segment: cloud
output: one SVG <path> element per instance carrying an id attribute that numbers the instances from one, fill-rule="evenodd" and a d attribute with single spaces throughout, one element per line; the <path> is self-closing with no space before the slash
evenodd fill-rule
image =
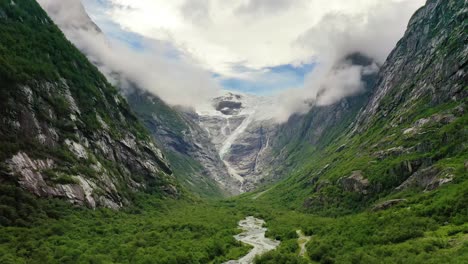
<path id="1" fill-rule="evenodd" d="M 288 9 L 297 4 L 301 4 L 301 1 L 295 0 L 248 0 L 247 2 L 238 6 L 235 12 L 239 14 L 246 14 L 253 15 L 264 14 L 268 14 L 277 13 Z"/>
<path id="2" fill-rule="evenodd" d="M 420 1 L 382 1 L 359 13 L 349 14 L 334 12 L 324 15 L 318 23 L 308 29 L 295 40 L 295 45 L 315 52 L 314 59 L 317 64 L 313 71 L 306 76 L 304 86 L 296 90 L 283 93 L 278 96 L 279 108 L 267 111 L 275 118 L 283 122 L 293 113 L 303 113 L 309 111 L 311 102 L 315 105 L 327 105 L 332 104 L 345 97 L 359 93 L 363 88 L 363 76 L 378 72 L 378 65 L 383 64 L 386 58 L 398 41 L 403 35 L 410 17 L 416 9 L 424 3 Z M 375 63 L 368 65 L 353 65 L 346 57 L 356 52 L 372 59 Z"/>
<path id="3" fill-rule="evenodd" d="M 130 81 L 160 97 L 169 104 L 196 107 L 204 103 L 221 89 L 210 73 L 202 69 L 188 57 L 173 50 L 170 44 L 160 41 L 142 38 L 136 43 L 109 40 L 94 24 L 87 15 L 79 0 L 38 0 L 41 5 L 64 32 L 68 38 L 94 62 L 98 65 L 100 70 L 112 81 L 123 86 Z M 126 35 L 119 32 L 120 38 Z M 130 40 L 136 40 L 133 36 Z"/>
<path id="4" fill-rule="evenodd" d="M 385 8 L 395 5 L 399 7 L 403 15 L 396 21 L 398 26 L 406 22 L 404 15 L 408 12 L 414 12 L 416 7 L 421 4 L 423 0 L 300 0 L 232 0 L 228 1 L 214 0 L 141 0 L 137 1 L 129 0 L 107 0 L 111 3 L 107 13 L 111 19 L 126 29 L 148 37 L 171 42 L 174 46 L 193 57 L 196 61 L 209 70 L 228 77 L 243 78 L 233 68 L 233 64 L 240 63 L 244 66 L 258 70 L 279 65 L 308 63 L 320 52 L 308 46 L 297 45 L 297 38 L 331 14 L 338 14 L 348 17 L 367 15 L 380 7 Z M 121 6 L 131 6 L 131 11 Z M 385 9 L 379 13 L 386 13 Z M 397 26 L 389 24 L 392 28 Z"/>
<path id="5" fill-rule="evenodd" d="M 196 105 L 219 93 L 219 82 L 224 85 L 239 84 L 245 92 L 259 88 L 265 95 L 267 87 L 280 92 L 262 116 L 283 121 L 293 113 L 309 111 L 311 104 L 324 105 L 333 103 L 344 97 L 358 93 L 363 89 L 362 76 L 378 69 L 403 33 L 411 15 L 425 0 L 289 0 L 234 0 L 230 1 L 214 0 L 108 0 L 100 1 L 84 0 L 92 9 L 91 15 L 114 41 L 102 40 L 102 35 L 75 25 L 65 32 L 74 43 L 102 65 L 101 70 L 105 72 L 120 72 L 141 86 L 159 96 L 170 104 Z M 71 20 L 84 20 L 81 14 L 75 14 L 74 1 L 40 0 L 41 4 L 54 3 L 47 9 L 62 28 Z M 375 64 L 364 66 L 354 65 L 345 60 L 346 56 L 358 52 L 375 60 Z M 307 74 L 299 76 L 292 71 L 274 71 L 285 65 L 299 71 L 312 63 L 315 67 Z"/>
<path id="6" fill-rule="evenodd" d="M 192 23 L 194 23 L 199 24 L 203 26 L 207 25 L 212 22 L 211 21 L 210 12 L 211 6 L 209 1 L 203 0 L 188 0 L 181 6 L 180 10 L 184 18 Z"/>

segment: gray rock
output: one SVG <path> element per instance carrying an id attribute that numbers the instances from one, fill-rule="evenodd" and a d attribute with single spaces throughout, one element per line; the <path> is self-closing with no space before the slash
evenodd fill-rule
<path id="1" fill-rule="evenodd" d="M 424 168 L 419 170 L 413 174 L 406 180 L 400 185 L 395 190 L 403 190 L 409 188 L 424 188 L 425 191 L 430 191 L 435 189 L 446 183 L 453 181 L 453 174 L 451 173 L 451 169 L 447 169 L 440 171 L 436 166 L 430 166 L 432 167 Z"/>
<path id="2" fill-rule="evenodd" d="M 463 87 L 466 87 L 466 64 L 468 56 L 468 49 L 461 40 L 465 39 L 466 30 L 462 21 L 466 20 L 466 1 L 431 0 L 423 7 L 417 11 L 410 20 L 408 28 L 403 37 L 388 57 L 386 62 L 381 68 L 375 91 L 366 107 L 360 113 L 357 121 L 352 128 L 355 133 L 366 131 L 375 119 L 386 117 L 392 112 L 392 119 L 387 119 L 394 127 L 405 121 L 404 115 L 416 107 L 422 107 L 417 102 L 422 98 L 429 98 L 428 104 L 435 106 L 439 104 L 462 100 L 468 96 L 468 91 Z M 404 129 L 405 134 L 417 133 L 419 128 L 432 121 L 424 118 L 417 121 L 414 126 Z M 447 116 L 438 120 L 432 120 L 438 122 L 450 122 L 453 117 Z M 385 100 L 391 96 L 392 100 Z"/>
<path id="3" fill-rule="evenodd" d="M 351 175 L 347 177 L 343 178 L 339 180 L 344 190 L 348 192 L 355 192 L 359 193 L 366 194 L 368 193 L 368 189 L 370 185 L 369 181 L 362 175 L 362 171 L 353 171 Z"/>
<path id="4" fill-rule="evenodd" d="M 27 86 L 17 85 L 18 92 L 24 95 L 24 99 L 8 105 L 9 109 L 4 109 L 11 114 L 0 118 L 0 135 L 9 135 L 13 133 L 26 142 L 36 140 L 41 146 L 20 149 L 18 153 L 12 153 L 8 159 L 0 161 L 7 163 L 12 172 L 11 178 L 16 180 L 21 187 L 41 197 L 58 197 L 68 200 L 72 203 L 91 207 L 104 206 L 115 208 L 121 207 L 126 201 L 123 186 L 129 185 L 135 190 L 145 190 L 152 179 L 165 178 L 167 182 L 171 182 L 171 169 L 161 152 L 150 140 L 138 139 L 130 130 L 120 129 L 124 138 L 118 138 L 110 132 L 110 124 L 105 123 L 96 113 L 97 119 L 102 128 L 91 130 L 83 120 L 80 103 L 74 96 L 72 89 L 65 79 L 54 82 L 32 81 Z M 117 106 L 103 99 L 102 104 L 106 106 L 110 115 L 130 115 L 128 108 Z M 77 166 L 70 158 L 78 160 L 90 166 L 96 172 L 90 177 L 88 170 Z M 179 195 L 172 187 L 162 186 L 160 191 L 169 195 Z M 51 174 L 74 182 L 67 183 L 55 182 L 47 176 Z M 114 120 L 114 129 L 121 127 L 131 127 L 128 120 L 124 120 L 122 125 L 119 120 Z M 63 98 L 60 108 L 43 98 Z M 37 158 L 37 147 L 41 155 L 49 158 Z M 140 178 L 138 183 L 134 178 L 137 174 Z M 107 88 L 102 87 L 98 89 L 102 92 Z M 64 159 L 64 155 L 69 158 Z"/>

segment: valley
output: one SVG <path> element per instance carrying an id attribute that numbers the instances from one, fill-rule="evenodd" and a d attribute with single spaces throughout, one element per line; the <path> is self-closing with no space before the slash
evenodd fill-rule
<path id="1" fill-rule="evenodd" d="M 378 212 L 365 212 L 338 217 L 318 216 L 287 209 L 282 205 L 265 200 L 253 203 L 250 194 L 238 198 L 215 202 L 204 202 L 196 204 L 192 202 L 159 200 L 149 196 L 139 196 L 137 205 L 120 211 L 115 211 L 103 208 L 95 210 L 74 208 L 60 200 L 31 204 L 35 209 L 34 214 L 29 214 L 28 222 L 21 226 L 1 228 L 0 259 L 2 263 L 28 263 L 32 260 L 45 263 L 220 263 L 240 258 L 250 252 L 251 247 L 235 240 L 234 236 L 242 232 L 237 223 L 249 215 L 266 220 L 267 238 L 281 241 L 277 249 L 255 259 L 256 263 L 303 263 L 333 261 L 340 263 L 356 262 L 375 263 L 387 262 L 424 263 L 463 263 L 467 256 L 466 243 L 468 228 L 466 223 L 454 221 L 440 213 L 434 218 L 434 212 L 445 210 L 455 201 L 445 201 L 437 207 L 421 205 L 420 200 L 426 198 L 427 194 L 409 199 L 405 205 Z M 296 232 L 299 228 L 307 236 L 313 236 L 306 245 L 307 257 L 301 256 Z M 438 195 L 439 199 L 457 190 L 450 188 Z M 2 197 L 9 192 L 3 188 Z M 25 204 L 26 197 L 20 201 Z M 448 221 L 452 223 L 443 225 Z"/>
<path id="2" fill-rule="evenodd" d="M 324 263 L 466 263 L 468 259 L 468 49 L 466 32 L 468 8 L 465 0 L 428 0 L 411 18 L 404 34 L 383 62 L 379 62 L 371 48 L 336 50 L 325 83 L 296 103 L 307 105 L 307 110 L 295 112 L 281 122 L 264 113 L 267 108 L 285 106 L 289 93 L 277 98 L 225 90 L 213 92 L 204 104 L 180 105 L 166 99 L 193 97 L 187 84 L 206 85 L 205 78 L 226 80 L 212 72 L 183 83 L 184 89 L 156 92 L 147 86 L 168 85 L 160 72 L 170 75 L 173 64 L 180 66 L 175 79 L 189 79 L 192 68 L 179 65 L 185 55 L 169 53 L 160 55 L 174 60 L 155 71 L 145 72 L 143 82 L 139 71 L 149 65 L 130 62 L 144 53 L 144 47 L 130 42 L 132 52 L 122 69 L 114 56 L 128 49 L 113 49 L 104 32 L 93 21 L 80 1 L 58 2 L 54 0 L 0 0 L 0 263 L 168 263 L 172 264 L 203 263 L 281 264 Z M 89 37 L 98 43 L 108 57 L 102 56 L 82 42 Z M 357 91 L 335 98 L 341 85 L 350 90 L 357 83 Z M 73 5 L 74 16 L 63 16 L 68 5 Z M 276 71 L 291 74 L 289 67 L 283 65 Z M 244 17 L 247 9 L 241 8 L 232 13 Z M 269 68 L 255 74 L 271 74 L 275 70 Z M 128 13 L 138 9 L 117 5 Z M 249 70 L 241 66 L 235 74 Z M 324 65 L 316 64 L 318 74 Z M 160 56 L 150 60 L 159 62 Z"/>

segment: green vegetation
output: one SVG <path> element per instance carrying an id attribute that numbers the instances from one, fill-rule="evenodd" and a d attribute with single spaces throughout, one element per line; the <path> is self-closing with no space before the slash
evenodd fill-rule
<path id="1" fill-rule="evenodd" d="M 55 167 L 44 173 L 47 182 L 53 184 L 75 184 L 74 176 L 84 176 L 99 184 L 102 171 L 106 171 L 122 197 L 130 201 L 132 188 L 128 184 L 129 179 L 141 184 L 150 192 L 162 194 L 165 185 L 178 186 L 174 179 L 162 173 L 158 175 L 149 175 L 143 171 L 138 171 L 136 163 L 125 156 L 114 155 L 110 157 L 114 151 L 125 152 L 121 147 L 121 141 L 128 138 L 135 139 L 136 150 L 126 150 L 140 162 L 144 159 L 154 159 L 166 173 L 170 171 L 151 150 L 146 148 L 152 141 L 150 134 L 131 110 L 128 104 L 118 91 L 81 52 L 68 41 L 60 30 L 34 0 L 20 0 L 16 1 L 0 0 L 0 88 L 0 117 L 0 167 L 7 167 L 4 162 L 21 151 L 27 154 L 31 159 L 52 160 Z M 67 139 L 81 144 L 87 153 L 87 158 L 78 158 L 65 143 Z M 100 164 L 104 167 L 100 173 L 90 165 Z M 0 177 L 7 177 L 9 182 L 14 182 L 14 178 L 0 172 Z M 106 154 L 104 148 L 113 150 Z"/>
<path id="2" fill-rule="evenodd" d="M 44 12 L 37 3 L 30 0 L 15 1 L 15 5 L 6 0 L 0 2 L 1 21 L 0 26 L 0 83 L 4 89 L 0 90 L 0 97 L 9 99 L 0 101 L 0 111 L 1 115 L 7 115 L 6 110 L 17 110 L 23 104 L 27 104 L 27 95 L 17 86 L 26 86 L 30 87 L 36 110 L 43 110 L 38 112 L 40 121 L 50 122 L 62 129 L 67 130 L 66 123 L 69 119 L 70 103 L 62 93 L 69 88 L 81 112 L 83 122 L 78 124 L 80 129 L 91 133 L 96 129 L 101 129 L 101 124 L 97 121 L 96 113 L 106 122 L 112 135 L 118 139 L 122 130 L 131 132 L 141 139 L 148 139 L 149 135 L 134 115 L 130 111 L 126 102 L 114 87 L 108 83 L 105 77 L 88 61 L 86 57 L 67 40 L 63 34 Z M 50 108 L 58 115 L 58 119 L 51 119 L 46 114 L 46 110 Z M 119 122 L 120 118 L 119 113 L 124 113 L 125 122 Z M 55 87 L 50 87 L 43 82 L 49 82 Z M 56 90 L 50 92 L 51 88 Z M 116 111 L 109 111 L 110 108 Z M 20 141 L 21 137 L 15 140 Z"/>
<path id="3" fill-rule="evenodd" d="M 0 208 L 2 216 L 10 214 L 10 220 L 16 217 L 16 222 L 6 222 L 2 217 L 2 225 L 8 225 L 0 229 L 0 263 L 207 263 L 219 263 L 245 255 L 250 248 L 234 240 L 233 235 L 241 231 L 236 228 L 238 221 L 249 214 L 266 220 L 269 237 L 282 241 L 277 249 L 257 258 L 255 263 L 462 263 L 468 256 L 468 225 L 466 207 L 466 186 L 452 184 L 432 193 L 422 193 L 402 204 L 386 210 L 373 212 L 368 210 L 339 217 L 325 217 L 284 209 L 283 205 L 263 200 L 252 200 L 253 194 L 247 194 L 237 198 L 215 202 L 187 203 L 179 201 L 161 200 L 149 195 L 142 195 L 137 198 L 138 203 L 121 211 L 105 209 L 90 210 L 85 208 L 73 207 L 62 201 L 42 199 L 36 199 L 15 187 L 2 187 Z M 312 240 L 308 243 L 306 257 L 298 257 L 296 229 L 302 229 L 306 235 L 312 236 Z"/>
<path id="4" fill-rule="evenodd" d="M 72 205 L 62 200 L 38 198 L 15 185 L 14 176 L 5 163 L 0 163 L 0 263 L 219 263 L 245 255 L 250 248 L 236 241 L 232 236 L 240 232 L 237 228 L 238 221 L 250 215 L 264 219 L 268 229 L 267 236 L 282 241 L 277 249 L 256 258 L 257 263 L 465 263 L 468 258 L 468 116 L 465 111 L 467 100 L 434 102 L 427 96 L 411 102 L 411 106 L 398 108 L 410 93 L 406 90 L 417 84 L 408 81 L 406 88 L 397 87 L 384 98 L 379 111 L 361 131 L 352 131 L 350 127 L 359 108 L 352 108 L 341 123 L 332 125 L 319 144 L 308 144 L 310 124 L 317 120 L 310 114 L 294 133 L 298 136 L 289 141 L 288 131 L 283 131 L 284 151 L 289 154 L 283 164 L 286 177 L 275 185 L 265 186 L 260 190 L 229 199 L 213 201 L 165 198 L 154 187 L 163 182 L 155 180 L 149 184 L 148 194 L 131 192 L 127 182 L 116 180 L 117 187 L 133 203 L 119 211 L 100 208 L 94 210 Z M 11 111 L 25 110 L 17 106 L 32 104 L 37 113 L 39 121 L 54 124 L 69 139 L 76 137 L 67 119 L 70 103 L 64 94 L 48 92 L 42 81 L 52 82 L 60 93 L 68 85 L 82 112 L 80 130 L 89 133 L 102 128 L 96 113 L 109 125 L 110 135 L 119 140 L 122 130 L 130 131 L 141 139 L 148 139 L 149 135 L 114 88 L 105 79 L 63 36 L 38 6 L 30 1 L 18 0 L 14 6 L 10 1 L 0 1 L 0 85 L 7 88 L 0 91 L 0 110 L 0 115 L 8 117 Z M 76 182 L 71 175 L 84 175 L 89 178 L 97 177 L 91 167 L 95 158 L 113 175 L 121 175 L 120 168 L 113 163 L 90 153 L 87 160 L 77 159 L 60 141 L 58 146 L 45 146 L 29 135 L 15 135 L 3 125 L 0 129 L 0 162 L 21 150 L 26 150 L 36 158 L 55 158 L 57 169 L 43 171 L 52 184 L 70 184 Z M 180 174 L 179 181 L 194 180 L 194 192 L 218 195 L 216 188 L 209 183 L 204 187 L 186 172 L 199 172 L 202 168 L 192 159 L 170 153 L 169 157 Z M 180 136 L 185 127 L 180 118 L 161 104 L 140 104 L 136 111 L 147 112 L 149 106 Z M 441 179 L 447 181 L 441 185 L 414 184 L 400 189 L 396 188 L 423 169 L 430 169 L 429 173 L 416 179 L 422 182 L 436 182 Z M 347 188 L 342 181 L 357 171 L 368 181 L 361 189 Z M 305 257 L 300 257 L 296 233 L 298 229 L 311 236 Z M 28 102 L 28 95 L 18 85 L 33 86 L 34 103 Z M 400 199 L 400 203 L 385 207 L 378 207 L 391 199 Z M 140 183 L 145 177 L 135 173 L 131 178 Z M 415 81 L 423 79 L 430 74 L 426 71 L 415 77 Z M 57 118 L 48 116 L 47 109 L 57 110 Z M 117 113 L 123 113 L 125 122 L 121 121 Z M 456 41 L 450 40 L 450 52 Z"/>
<path id="5" fill-rule="evenodd" d="M 187 120 L 178 112 L 173 109 L 157 97 L 148 93 L 135 91 L 134 93 L 127 95 L 128 102 L 132 109 L 144 123 L 149 130 L 153 132 L 155 141 L 158 142 L 161 137 L 169 137 L 174 140 L 170 141 L 171 146 L 166 146 L 160 141 L 160 145 L 165 147 L 165 152 L 174 172 L 179 182 L 189 191 L 202 198 L 207 198 L 211 199 L 224 197 L 225 193 L 220 188 L 216 182 L 206 175 L 206 172 L 202 165 L 191 156 L 187 149 L 186 135 L 190 130 Z"/>
<path id="6" fill-rule="evenodd" d="M 73 207 L 64 202 L 53 200 L 38 200 L 18 188 L 2 186 L 0 198 L 0 224 L 13 226 L 0 228 L 0 263 L 146 263 L 219 263 L 232 259 L 236 259 L 248 252 L 249 247 L 240 244 L 233 237 L 237 232 L 237 222 L 244 216 L 227 208 L 209 204 L 188 204 L 166 200 L 159 200 L 153 196 L 145 195 L 137 197 L 138 204 L 121 211 L 102 209 L 95 210 Z"/>

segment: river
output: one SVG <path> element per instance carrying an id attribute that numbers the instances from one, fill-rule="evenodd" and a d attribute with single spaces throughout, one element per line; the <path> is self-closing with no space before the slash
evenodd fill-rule
<path id="1" fill-rule="evenodd" d="M 249 264 L 253 263 L 255 256 L 260 255 L 271 250 L 275 249 L 280 243 L 280 241 L 273 240 L 265 237 L 265 233 L 268 229 L 264 227 L 265 221 L 261 219 L 256 218 L 252 216 L 249 216 L 239 222 L 239 226 L 243 231 L 243 232 L 233 237 L 237 240 L 242 242 L 253 246 L 253 249 L 249 253 L 238 260 L 233 260 L 223 263 L 226 264 Z"/>

